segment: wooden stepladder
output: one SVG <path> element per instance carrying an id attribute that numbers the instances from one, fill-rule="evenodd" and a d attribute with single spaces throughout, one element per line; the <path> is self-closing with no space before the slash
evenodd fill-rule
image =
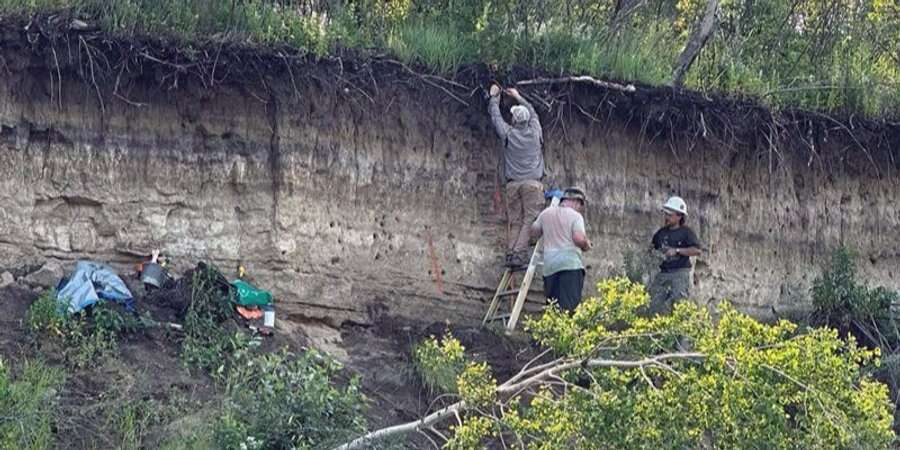
<path id="1" fill-rule="evenodd" d="M 514 267 L 506 267 L 482 323 L 483 326 L 490 322 L 498 320 L 505 320 L 505 327 L 508 332 L 513 332 L 520 316 L 537 268 L 543 265 L 543 258 L 542 239 L 539 239 L 532 253 L 528 266 Z M 509 313 L 500 313 L 500 305 L 505 302 L 501 300 L 507 297 L 516 296 Z M 524 277 L 518 288 L 512 286 L 515 273 L 525 271 Z M 559 197 L 554 197 L 550 206 L 556 206 L 560 201 Z"/>

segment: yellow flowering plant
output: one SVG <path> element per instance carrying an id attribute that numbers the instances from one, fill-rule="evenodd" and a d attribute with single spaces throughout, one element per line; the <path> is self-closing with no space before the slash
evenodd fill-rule
<path id="1" fill-rule="evenodd" d="M 460 401 L 413 422 L 374 432 L 340 448 L 349 449 L 393 433 L 428 430 L 444 420 L 458 419 L 444 445 L 451 449 L 482 449 L 495 442 L 522 449 L 726 448 L 734 449 L 855 448 L 878 449 L 894 446 L 893 408 L 885 385 L 872 379 L 867 368 L 879 364 L 880 352 L 859 347 L 853 339 L 843 340 L 830 328 L 802 328 L 786 320 L 766 325 L 722 302 L 714 319 L 706 309 L 685 300 L 675 305 L 672 315 L 648 316 L 644 309 L 649 300 L 645 288 L 622 277 L 599 282 L 597 296 L 586 300 L 571 315 L 551 306 L 541 317 L 526 322 L 533 339 L 549 349 L 501 384 L 492 378 L 487 364 L 469 364 L 457 380 Z"/>

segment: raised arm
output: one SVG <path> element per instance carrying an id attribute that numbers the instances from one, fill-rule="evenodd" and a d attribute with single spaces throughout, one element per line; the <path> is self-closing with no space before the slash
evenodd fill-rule
<path id="1" fill-rule="evenodd" d="M 500 88 L 495 85 L 491 87 L 491 96 L 488 107 L 489 112 L 492 122 L 499 137 L 503 141 L 505 141 L 509 133 L 511 127 L 503 118 L 499 108 L 500 98 Z"/>

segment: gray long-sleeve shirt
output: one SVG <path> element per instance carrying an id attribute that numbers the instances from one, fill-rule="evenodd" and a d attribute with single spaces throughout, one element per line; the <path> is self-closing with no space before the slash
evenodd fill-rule
<path id="1" fill-rule="evenodd" d="M 489 107 L 489 112 L 494 126 L 504 148 L 504 166 L 505 176 L 508 181 L 539 180 L 544 176 L 544 163 L 541 146 L 542 140 L 542 130 L 538 116 L 532 105 L 523 99 L 521 103 L 529 110 L 530 116 L 528 121 L 514 126 L 508 124 L 502 117 L 499 106 L 500 100 L 499 96 L 490 98 Z"/>

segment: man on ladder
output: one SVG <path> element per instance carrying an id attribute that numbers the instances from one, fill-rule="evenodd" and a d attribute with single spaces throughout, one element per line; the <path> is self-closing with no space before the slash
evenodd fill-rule
<path id="1" fill-rule="evenodd" d="M 562 202 L 554 194 L 550 207 L 544 210 L 530 227 L 530 234 L 540 242 L 536 247 L 527 268 L 507 268 L 490 303 L 482 324 L 485 325 L 495 320 L 503 319 L 507 332 L 512 332 L 515 328 L 524 305 L 534 275 L 538 267 L 543 266 L 545 294 L 548 299 L 556 300 L 563 309 L 571 311 L 580 303 L 584 279 L 584 266 L 581 260 L 581 251 L 590 249 L 592 245 L 586 236 L 583 218 L 580 213 L 585 204 L 585 196 L 582 190 L 575 188 L 570 188 L 561 194 Z M 501 313 L 500 310 L 503 299 L 509 296 L 516 296 L 509 313 Z M 525 269 L 525 276 L 517 289 L 512 286 L 512 273 Z"/>
<path id="2" fill-rule="evenodd" d="M 559 307 L 568 311 L 573 311 L 581 301 L 585 271 L 581 252 L 591 249 L 592 245 L 585 232 L 584 218 L 581 214 L 585 206 L 585 194 L 581 189 L 573 187 L 565 190 L 559 205 L 546 208 L 537 218 L 531 226 L 531 235 L 533 239 L 542 238 L 543 244 L 543 268 L 544 289 L 546 298 L 556 300 Z"/>
<path id="3" fill-rule="evenodd" d="M 528 237 L 530 224 L 544 206 L 544 192 L 541 180 L 544 174 L 544 162 L 542 152 L 542 130 L 538 116 L 533 106 L 520 95 L 517 90 L 512 88 L 503 90 L 497 85 L 491 85 L 490 92 L 489 111 L 492 122 L 504 148 L 503 153 L 507 213 L 510 230 L 505 264 L 510 267 L 520 267 L 528 264 L 530 255 Z M 499 106 L 502 91 L 519 103 L 511 108 L 512 124 L 508 124 L 502 116 Z"/>

